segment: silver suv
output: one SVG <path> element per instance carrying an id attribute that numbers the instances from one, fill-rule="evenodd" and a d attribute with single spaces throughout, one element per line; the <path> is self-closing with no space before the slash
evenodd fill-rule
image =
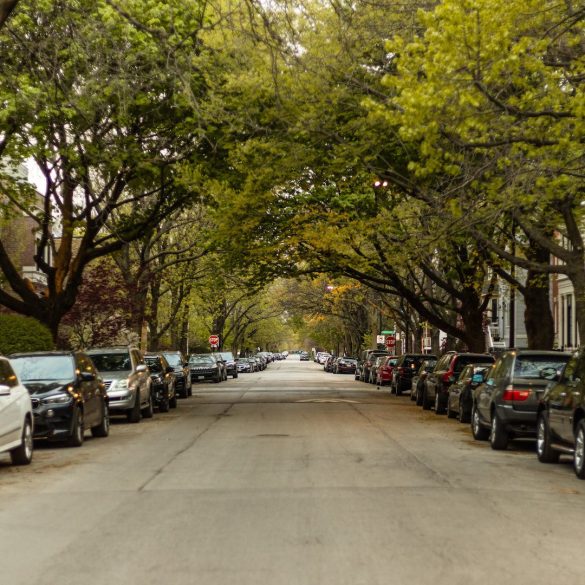
<path id="1" fill-rule="evenodd" d="M 87 351 L 95 366 L 103 378 L 109 399 L 109 406 L 110 414 L 126 414 L 128 421 L 134 423 L 140 422 L 141 417 L 148 418 L 153 417 L 153 399 L 149 369 L 145 362 L 141 353 L 137 348 L 106 347 Z"/>

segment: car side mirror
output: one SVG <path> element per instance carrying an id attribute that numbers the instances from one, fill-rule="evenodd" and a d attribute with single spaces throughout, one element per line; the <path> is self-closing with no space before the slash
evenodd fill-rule
<path id="1" fill-rule="evenodd" d="M 0 396 L 10 396 L 11 392 L 11 388 L 7 385 L 0 385 Z"/>
<path id="2" fill-rule="evenodd" d="M 147 372 L 148 372 L 148 366 L 144 364 L 139 364 L 136 369 L 136 372 L 140 373 Z"/>
<path id="3" fill-rule="evenodd" d="M 84 371 L 80 372 L 80 377 L 81 381 L 88 382 L 95 381 L 96 377 L 93 373 L 89 372 L 85 372 Z"/>

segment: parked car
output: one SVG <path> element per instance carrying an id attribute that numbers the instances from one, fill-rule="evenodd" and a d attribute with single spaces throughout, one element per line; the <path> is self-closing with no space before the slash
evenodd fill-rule
<path id="1" fill-rule="evenodd" d="M 436 358 L 434 355 L 407 353 L 398 357 L 395 365 L 392 371 L 391 392 L 394 392 L 397 396 L 401 395 L 403 391 L 411 389 L 413 377 L 425 360 Z"/>
<path id="2" fill-rule="evenodd" d="M 211 354 L 195 354 L 190 356 L 189 361 L 190 374 L 192 382 L 196 382 L 208 380 L 212 380 L 216 383 L 220 382 L 224 379 L 223 372 L 220 362 L 214 359 Z"/>
<path id="3" fill-rule="evenodd" d="M 422 405 L 423 409 L 428 410 L 434 405 L 436 414 L 442 414 L 446 412 L 448 392 L 450 386 L 460 374 L 464 367 L 469 363 L 486 364 L 494 363 L 495 359 L 491 354 L 468 353 L 462 353 L 453 351 L 446 353 L 438 359 L 434 369 L 429 373 L 425 380 L 423 390 Z"/>
<path id="4" fill-rule="evenodd" d="M 91 360 L 86 354 L 80 352 L 54 351 L 50 352 L 18 353 L 10 356 L 13 369 L 30 394 L 34 418 L 34 430 L 33 437 L 54 440 L 65 441 L 69 446 L 78 447 L 83 444 L 85 431 L 91 429 L 92 434 L 97 437 L 106 437 L 110 433 L 108 399 L 105 386 Z"/>
<path id="5" fill-rule="evenodd" d="M 317 355 L 317 360 L 316 360 L 320 365 L 324 365 L 326 361 L 330 356 L 332 354 L 325 352 L 319 352 Z"/>
<path id="6" fill-rule="evenodd" d="M 309 354 L 306 352 L 302 352 L 300 355 L 300 361 L 309 361 Z"/>
<path id="7" fill-rule="evenodd" d="M 370 370 L 376 358 L 382 356 L 386 356 L 390 355 L 388 351 L 373 349 L 363 350 L 360 362 L 358 366 L 360 371 L 360 380 L 366 382 L 370 382 Z"/>
<path id="8" fill-rule="evenodd" d="M 324 364 L 324 371 L 327 372 L 333 372 L 333 368 L 334 368 L 337 357 L 333 355 L 330 355 L 327 359 Z"/>
<path id="9" fill-rule="evenodd" d="M 576 476 L 580 479 L 585 479 L 585 349 L 581 350 L 573 355 L 565 367 L 557 382 L 549 385 L 538 407 L 537 420 L 537 455 L 539 460 L 544 463 L 554 463 L 558 462 L 560 454 L 568 454 L 573 456 L 573 465 Z"/>
<path id="10" fill-rule="evenodd" d="M 234 358 L 234 354 L 230 351 L 220 351 L 219 354 L 223 360 L 225 364 L 226 372 L 227 375 L 237 379 L 238 375 L 238 369 L 236 366 L 236 359 Z"/>
<path id="11" fill-rule="evenodd" d="M 335 368 L 335 374 L 343 374 L 345 373 L 354 374 L 356 369 L 357 359 L 352 357 L 340 357 L 337 362 Z"/>
<path id="12" fill-rule="evenodd" d="M 238 373 L 243 372 L 248 373 L 253 371 L 252 365 L 251 365 L 250 361 L 246 358 L 237 358 L 236 361 L 236 365 Z"/>
<path id="13" fill-rule="evenodd" d="M 418 406 L 422 406 L 422 401 L 424 382 L 427 376 L 435 367 L 437 360 L 436 358 L 431 358 L 423 361 L 418 371 L 413 376 L 411 382 L 411 392 L 410 396 L 412 401 L 415 401 Z"/>
<path id="14" fill-rule="evenodd" d="M 176 379 L 176 375 L 175 368 L 170 365 L 163 354 L 151 353 L 147 353 L 144 357 L 145 361 L 149 368 L 150 372 L 153 396 L 155 405 L 160 412 L 168 412 L 170 408 L 177 408 Z"/>
<path id="15" fill-rule="evenodd" d="M 110 414 L 124 414 L 130 423 L 137 423 L 143 418 L 152 418 L 154 410 L 154 399 L 151 389 L 150 373 L 141 353 L 137 348 L 129 347 L 93 348 L 87 352 L 104 381 L 108 396 Z"/>
<path id="16" fill-rule="evenodd" d="M 27 389 L 19 380 L 8 359 L 0 356 L 0 453 L 9 452 L 13 465 L 26 465 L 31 463 L 33 456 L 33 429 L 34 421 L 30 394 Z"/>
<path id="17" fill-rule="evenodd" d="M 168 362 L 174 369 L 175 377 L 175 387 L 177 395 L 183 398 L 185 398 L 192 395 L 192 387 L 188 362 L 181 351 L 163 351 L 162 354 Z"/>
<path id="18" fill-rule="evenodd" d="M 449 387 L 449 391 L 447 407 L 447 417 L 452 418 L 457 417 L 460 422 L 465 423 L 469 423 L 471 418 L 471 413 L 473 400 L 472 395 L 474 389 L 485 381 L 491 366 L 484 364 L 467 364 L 455 382 Z"/>
<path id="19" fill-rule="evenodd" d="M 382 356 L 379 358 L 381 362 L 379 366 L 375 366 L 376 372 L 376 385 L 383 386 L 390 385 L 392 380 L 393 371 L 395 366 L 397 362 L 397 356 L 386 355 L 388 356 Z"/>
<path id="20" fill-rule="evenodd" d="M 474 438 L 478 440 L 489 440 L 493 449 L 506 449 L 511 438 L 516 437 L 532 437 L 536 435 L 538 405 L 549 382 L 554 379 L 569 360 L 572 354 L 552 351 L 522 350 L 511 350 L 506 352 L 499 358 L 490 372 L 485 382 L 477 387 L 474 392 L 471 419 L 471 425 Z"/>

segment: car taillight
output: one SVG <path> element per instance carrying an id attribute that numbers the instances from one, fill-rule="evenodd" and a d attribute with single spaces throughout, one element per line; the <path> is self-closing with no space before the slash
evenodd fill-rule
<path id="1" fill-rule="evenodd" d="M 511 385 L 505 389 L 502 398 L 505 401 L 524 401 L 528 399 L 532 392 L 531 390 L 526 390 L 516 389 Z"/>

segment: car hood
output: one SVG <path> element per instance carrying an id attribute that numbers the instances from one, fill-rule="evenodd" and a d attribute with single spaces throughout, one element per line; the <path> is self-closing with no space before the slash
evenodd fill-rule
<path id="1" fill-rule="evenodd" d="M 132 371 L 122 371 L 120 372 L 100 372 L 101 377 L 105 380 L 122 380 L 126 379 L 130 376 L 131 372 Z"/>
<path id="2" fill-rule="evenodd" d="M 53 380 L 47 381 L 39 381 L 35 380 L 30 382 L 23 382 L 23 384 L 28 390 L 30 395 L 33 396 L 43 395 L 49 393 L 53 393 L 61 390 L 68 386 L 72 381 L 61 380 L 57 381 Z"/>

